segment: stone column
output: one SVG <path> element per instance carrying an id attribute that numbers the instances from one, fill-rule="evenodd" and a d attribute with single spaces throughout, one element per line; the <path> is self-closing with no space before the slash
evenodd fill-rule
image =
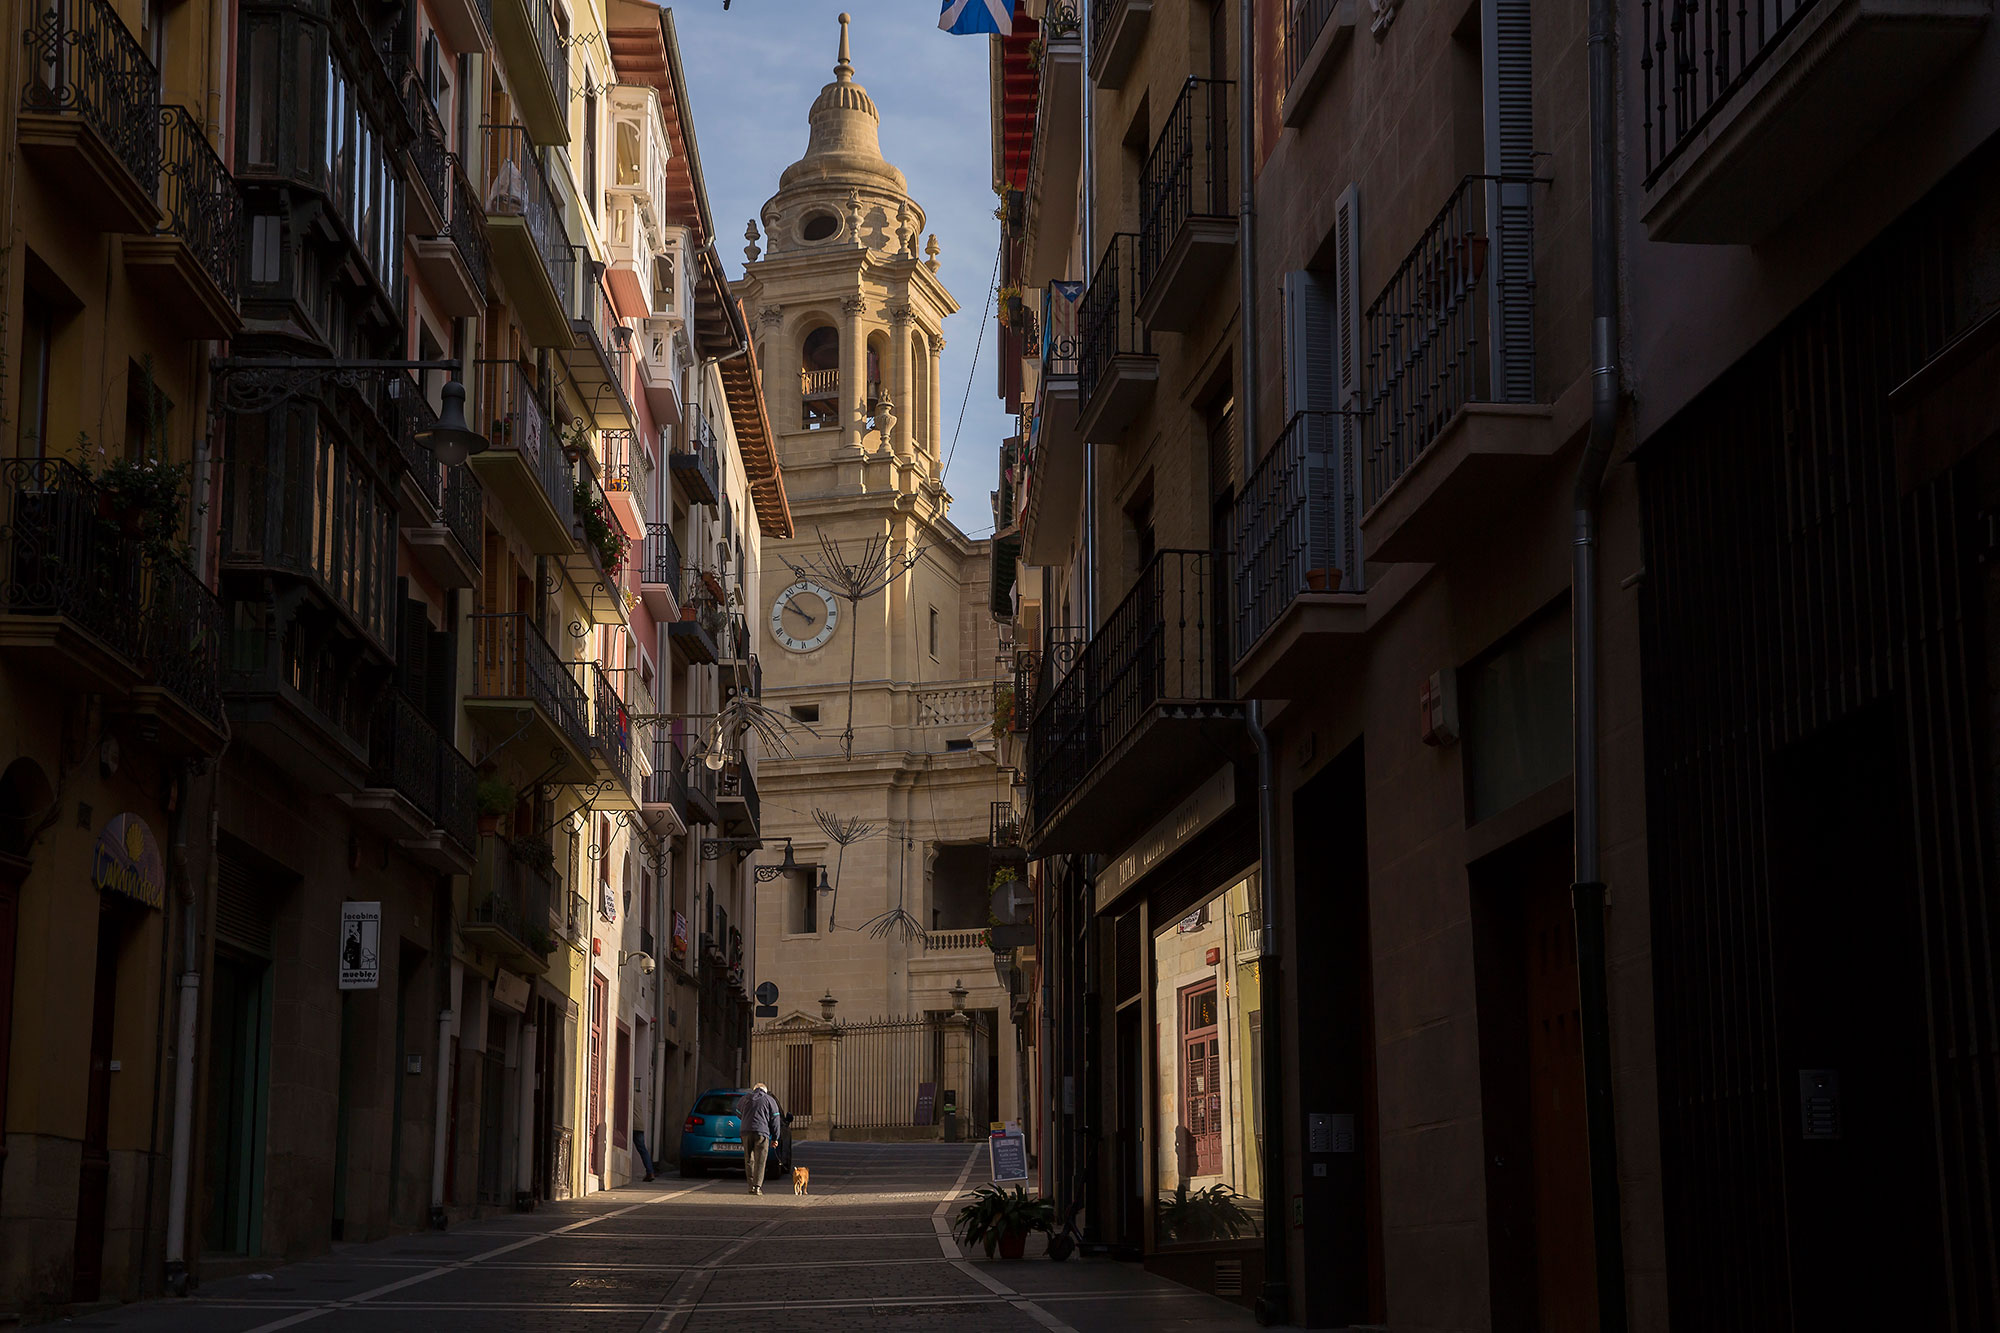
<path id="1" fill-rule="evenodd" d="M 939 455 L 943 440 L 942 419 L 942 390 L 939 373 L 942 354 L 946 341 L 942 335 L 934 333 L 930 336 L 930 391 L 929 418 L 931 422 L 931 437 L 927 451 L 934 465 L 941 467 Z M 936 480 L 942 485 L 942 475 L 937 475 Z"/>
<path id="2" fill-rule="evenodd" d="M 867 302 L 864 297 L 856 294 L 843 300 L 840 357 L 841 376 L 839 406 L 841 438 L 844 445 L 857 449 L 862 447 L 862 418 L 857 406 L 864 403 L 866 391 L 866 358 L 865 335 L 861 326 L 861 316 Z"/>
<path id="3" fill-rule="evenodd" d="M 912 422 L 920 411 L 913 398 L 913 373 L 909 345 L 909 325 L 911 310 L 907 304 L 898 304 L 889 308 L 891 351 L 890 387 L 888 391 L 893 401 L 897 418 L 893 434 L 893 451 L 899 457 L 908 457 L 912 450 Z"/>
<path id="4" fill-rule="evenodd" d="M 811 1035 L 813 1118 L 802 1137 L 808 1140 L 825 1141 L 833 1138 L 838 1115 L 838 1069 L 843 1035 L 839 1025 L 829 1022 L 814 1029 Z"/>
<path id="5" fill-rule="evenodd" d="M 972 1085 L 971 1016 L 963 1011 L 967 992 L 961 980 L 955 980 L 951 993 L 953 1000 L 953 1012 L 944 1018 L 944 1046 L 939 1105 L 944 1105 L 946 1092 L 953 1094 L 951 1102 L 957 1113 L 946 1124 L 944 1134 L 946 1141 L 955 1142 L 971 1137 L 967 1130 Z"/>

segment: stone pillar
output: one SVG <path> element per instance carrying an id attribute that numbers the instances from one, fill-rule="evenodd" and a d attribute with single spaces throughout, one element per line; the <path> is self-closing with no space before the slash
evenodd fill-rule
<path id="1" fill-rule="evenodd" d="M 952 990 L 953 1010 L 944 1020 L 944 1046 L 939 1105 L 944 1106 L 947 1092 L 957 1113 L 944 1119 L 944 1139 L 949 1142 L 958 1142 L 972 1137 L 967 1128 L 972 1082 L 971 1016 L 963 1011 L 967 992 L 961 980 L 955 980 Z"/>
<path id="2" fill-rule="evenodd" d="M 890 307 L 889 313 L 891 346 L 890 393 L 898 415 L 893 433 L 893 451 L 899 457 L 908 457 L 912 448 L 912 421 L 919 415 L 920 409 L 913 396 L 913 367 L 911 363 L 909 327 L 911 312 L 907 303 Z"/>
<path id="3" fill-rule="evenodd" d="M 533 1137 L 538 1026 L 524 1016 L 519 1028 L 519 1109 L 515 1204 L 517 1211 L 531 1211 L 535 1205 L 534 1182 Z M 536 1002 L 531 998 L 531 1009 Z"/>
<path id="4" fill-rule="evenodd" d="M 842 1031 L 838 1025 L 829 1022 L 816 1027 L 811 1033 L 813 1115 L 811 1124 L 802 1135 L 795 1134 L 795 1138 L 819 1141 L 832 1140 L 839 1112 L 838 1099 L 838 1068 L 842 1043 Z"/>
<path id="5" fill-rule="evenodd" d="M 839 406 L 841 437 L 844 446 L 857 449 L 862 447 L 862 417 L 856 406 L 866 402 L 866 358 L 865 335 L 861 325 L 861 315 L 866 305 L 865 297 L 854 295 L 843 300 L 840 357 L 841 376 Z"/>
<path id="6" fill-rule="evenodd" d="M 942 421 L 942 390 L 940 380 L 941 355 L 946 341 L 941 334 L 930 334 L 930 391 L 929 418 L 931 423 L 931 438 L 926 451 L 932 464 L 934 474 L 940 473 L 941 465 L 938 453 L 943 438 Z M 942 485 L 942 475 L 936 475 L 936 480 Z"/>

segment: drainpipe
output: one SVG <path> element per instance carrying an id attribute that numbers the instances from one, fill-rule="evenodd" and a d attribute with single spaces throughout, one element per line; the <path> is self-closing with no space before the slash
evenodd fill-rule
<path id="1" fill-rule="evenodd" d="M 183 912 L 182 971 L 178 981 L 173 1129 L 165 1254 L 167 1291 L 185 1296 L 189 1283 L 186 1252 L 194 1110 L 194 1081 L 200 993 L 199 944 L 199 898 L 192 899 Z M 208 837 L 207 900 L 213 901 L 219 890 L 219 803 L 211 794 Z"/>
<path id="2" fill-rule="evenodd" d="M 440 1009 L 438 1020 L 437 1092 L 435 1109 L 431 1225 L 434 1230 L 446 1229 L 445 1191 L 451 1088 L 451 1045 L 456 1023 L 455 1009 L 462 986 L 462 962 L 454 958 L 449 965 L 449 981 L 445 1007 Z"/>
<path id="3" fill-rule="evenodd" d="M 1624 1333 L 1626 1313 L 1610 1037 L 1605 916 L 1607 891 L 1601 879 L 1597 715 L 1596 527 L 1599 495 L 1616 433 L 1620 387 L 1617 314 L 1619 266 L 1616 183 L 1616 55 L 1613 0 L 1589 0 L 1590 212 L 1592 259 L 1593 400 L 1588 439 L 1575 482 L 1572 609 L 1575 671 L 1573 724 L 1575 876 L 1572 892 L 1576 933 L 1588 1155 L 1600 1333 Z"/>
<path id="4" fill-rule="evenodd" d="M 520 1026 L 518 1068 L 519 1085 L 516 1210 L 522 1212 L 533 1211 L 535 1203 L 533 1140 L 532 1127 L 534 1120 L 537 1074 L 538 1025 L 529 1017 Z M 534 1002 L 531 997 L 529 1014 L 533 1014 Z"/>

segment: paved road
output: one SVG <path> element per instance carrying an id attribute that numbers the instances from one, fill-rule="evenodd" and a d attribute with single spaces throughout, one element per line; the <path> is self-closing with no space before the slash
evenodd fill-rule
<path id="1" fill-rule="evenodd" d="M 951 1199 L 979 1184 L 984 1152 L 961 1146 L 803 1143 L 796 1157 L 813 1171 L 813 1194 L 796 1199 L 785 1181 L 752 1198 L 740 1179 L 662 1180 L 433 1233 L 341 1247 L 328 1257 L 205 1285 L 191 1300 L 149 1302 L 75 1320 L 58 1327 L 136 1333 L 506 1333 L 1110 1333 L 1248 1329 L 1254 1321 L 1240 1308 L 1146 1274 L 1135 1265 L 1076 1259 L 1057 1265 L 1035 1257 L 1012 1264 L 965 1257 L 947 1232 Z"/>

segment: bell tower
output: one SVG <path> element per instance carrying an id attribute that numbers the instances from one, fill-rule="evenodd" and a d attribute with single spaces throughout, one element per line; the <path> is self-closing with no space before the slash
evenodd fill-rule
<path id="1" fill-rule="evenodd" d="M 834 80 L 822 88 L 809 111 L 810 138 L 804 156 L 783 171 L 777 192 L 762 206 L 762 237 L 754 220 L 746 230 L 746 273 L 738 287 L 758 340 L 768 412 L 792 493 L 832 492 L 903 498 L 903 507 L 925 519 L 942 519 L 947 505 L 940 468 L 942 321 L 959 307 L 939 279 L 936 236 L 923 249 L 925 215 L 900 172 L 882 157 L 878 136 L 880 113 L 866 89 L 854 79 L 847 14 L 842 14 Z"/>

